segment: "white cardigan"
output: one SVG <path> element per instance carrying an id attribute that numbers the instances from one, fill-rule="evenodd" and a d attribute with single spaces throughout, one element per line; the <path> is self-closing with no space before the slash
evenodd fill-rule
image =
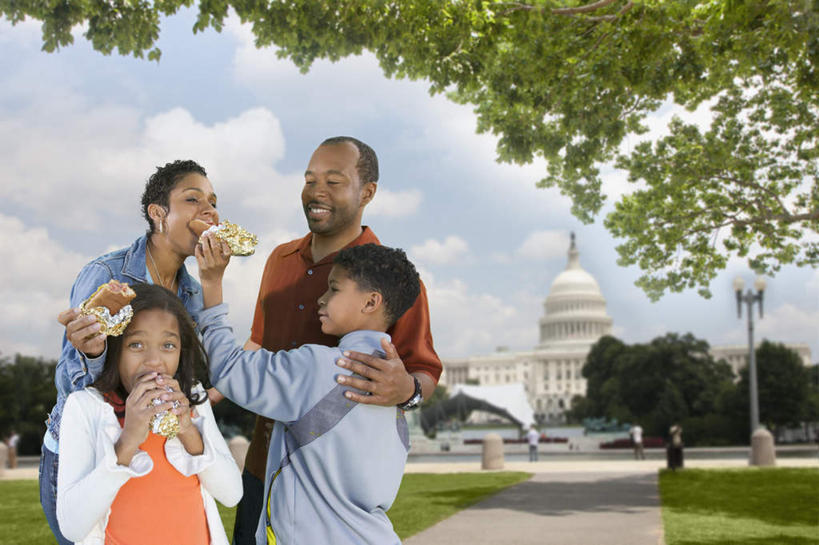
<path id="1" fill-rule="evenodd" d="M 68 539 L 80 545 L 103 545 L 111 505 L 120 488 L 132 477 L 144 476 L 153 469 L 153 462 L 146 452 L 138 450 L 127 467 L 118 464 L 114 446 L 122 431 L 112 407 L 96 389 L 90 387 L 70 394 L 66 402 L 61 423 L 57 497 L 57 516 L 61 532 Z M 202 436 L 205 449 L 201 455 L 193 456 L 186 452 L 178 437 L 165 442 L 165 453 L 169 463 L 184 476 L 198 475 L 212 545 L 229 545 L 214 499 L 227 506 L 236 505 L 242 496 L 241 475 L 216 424 L 209 401 L 195 407 L 197 415 L 192 420 Z M 193 392 L 205 392 L 198 384 Z"/>

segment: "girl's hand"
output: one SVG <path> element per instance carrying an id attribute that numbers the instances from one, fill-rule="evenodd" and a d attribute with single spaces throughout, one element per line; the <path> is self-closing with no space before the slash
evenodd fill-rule
<path id="1" fill-rule="evenodd" d="M 164 402 L 178 403 L 177 408 L 171 410 L 177 415 L 179 423 L 179 436 L 188 432 L 194 427 L 191 418 L 191 412 L 189 400 L 181 390 L 178 383 L 172 376 L 165 374 L 159 374 L 156 379 L 157 384 L 163 392 L 159 398 Z"/>
<path id="2" fill-rule="evenodd" d="M 159 387 L 156 380 L 159 373 L 153 372 L 140 377 L 133 387 L 125 402 L 125 419 L 122 433 L 115 446 L 119 464 L 127 466 L 140 446 L 147 438 L 153 416 L 165 410 L 171 410 L 173 402 L 165 402 L 157 405 L 153 405 L 153 400 L 159 398 L 164 390 Z"/>
<path id="3" fill-rule="evenodd" d="M 165 374 L 160 374 L 156 379 L 157 384 L 164 391 L 160 396 L 160 400 L 172 403 L 176 402 L 178 406 L 172 410 L 177 417 L 179 422 L 179 431 L 177 435 L 188 453 L 192 455 L 197 455 L 202 454 L 204 448 L 201 436 L 198 429 L 192 424 L 190 402 L 181 390 L 177 381 L 169 375 Z"/>
<path id="4" fill-rule="evenodd" d="M 231 253 L 229 245 L 212 233 L 204 233 L 201 238 L 195 249 L 195 253 L 198 263 L 200 280 L 203 284 L 221 282 L 225 269 L 230 261 Z"/>

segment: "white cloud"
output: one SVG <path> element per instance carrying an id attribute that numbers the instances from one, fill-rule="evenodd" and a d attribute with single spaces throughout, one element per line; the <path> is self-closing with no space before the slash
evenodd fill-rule
<path id="1" fill-rule="evenodd" d="M 459 278 L 438 282 L 421 271 L 428 292 L 433 336 L 436 350 L 441 358 L 448 358 L 491 353 L 499 346 L 528 349 L 536 344 L 537 334 L 537 313 L 540 307 L 537 297 L 532 294 L 519 294 L 506 300 L 494 295 L 479 292 Z"/>
<path id="2" fill-rule="evenodd" d="M 455 235 L 450 235 L 442 242 L 430 238 L 421 245 L 415 245 L 411 247 L 410 252 L 412 259 L 431 264 L 449 264 L 457 262 L 468 256 L 469 252 L 469 247 L 466 241 Z"/>
<path id="3" fill-rule="evenodd" d="M 29 228 L 18 218 L 0 214 L 0 252 L 4 257 L 3 267 L 0 267 L 0 300 L 2 304 L 0 315 L 0 349 L 6 354 L 19 353 L 56 357 L 59 352 L 63 328 L 56 321 L 57 314 L 69 307 L 69 292 L 75 276 L 90 258 L 68 250 L 52 239 L 44 227 Z"/>
<path id="4" fill-rule="evenodd" d="M 516 256 L 528 259 L 539 260 L 545 260 L 559 258 L 565 258 L 567 250 L 569 246 L 569 236 L 565 231 L 553 230 L 547 230 L 543 231 L 537 231 L 529 234 L 521 245 L 515 252 Z"/>
<path id="5" fill-rule="evenodd" d="M 284 139 L 278 120 L 270 111 L 263 108 L 249 109 L 232 118 L 208 125 L 197 120 L 185 108 L 176 108 L 148 117 L 131 108 L 89 104 L 75 97 L 64 109 L 48 112 L 48 119 L 29 113 L 0 120 L 0 177 L 5 181 L 0 187 L 0 198 L 8 204 L 33 213 L 34 219 L 76 230 L 98 230 L 112 221 L 141 226 L 138 204 L 144 182 L 157 166 L 178 158 L 193 158 L 204 166 L 231 220 L 257 230 L 269 227 L 270 217 L 279 225 L 293 225 L 300 217 L 298 200 L 302 176 L 280 174 L 273 166 L 285 153 Z M 247 218 L 248 213 L 254 214 L 259 220 Z"/>
<path id="6" fill-rule="evenodd" d="M 371 203 L 366 206 L 365 213 L 366 216 L 375 216 L 397 218 L 410 216 L 416 213 L 423 198 L 421 190 L 414 189 L 403 191 L 392 191 L 379 188 L 376 193 L 375 197 Z"/>

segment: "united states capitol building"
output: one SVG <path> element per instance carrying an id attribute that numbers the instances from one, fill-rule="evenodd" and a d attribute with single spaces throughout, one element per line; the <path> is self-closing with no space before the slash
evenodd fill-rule
<path id="1" fill-rule="evenodd" d="M 613 322 L 606 309 L 606 301 L 595 278 L 581 267 L 574 235 L 572 233 L 566 269 L 554 279 L 543 305 L 545 311 L 539 321 L 539 343 L 532 351 L 511 352 L 502 348 L 492 354 L 455 359 L 445 359 L 442 383 L 449 385 L 462 384 L 468 381 L 484 386 L 522 383 L 537 420 L 541 422 L 560 422 L 573 397 L 586 394 L 586 381 L 582 376 L 582 368 L 592 345 L 601 337 L 611 333 Z M 747 363 L 747 345 L 712 347 L 711 352 L 716 359 L 723 359 L 731 365 L 735 373 Z M 806 344 L 788 344 L 789 348 L 798 352 L 805 365 L 810 365 L 810 347 Z"/>

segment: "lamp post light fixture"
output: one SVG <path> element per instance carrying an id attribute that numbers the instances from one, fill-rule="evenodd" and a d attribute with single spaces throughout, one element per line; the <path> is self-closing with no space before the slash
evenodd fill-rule
<path id="1" fill-rule="evenodd" d="M 749 288 L 743 295 L 745 281 L 742 277 L 738 276 L 734 279 L 733 286 L 736 294 L 738 318 L 742 317 L 742 302 L 747 305 L 748 340 L 749 346 L 748 362 L 750 397 L 751 434 L 759 427 L 759 410 L 756 363 L 753 332 L 754 328 L 753 309 L 754 303 L 758 303 L 760 320 L 763 316 L 763 300 L 766 283 L 764 277 L 758 275 L 754 283 L 755 293 Z"/>

